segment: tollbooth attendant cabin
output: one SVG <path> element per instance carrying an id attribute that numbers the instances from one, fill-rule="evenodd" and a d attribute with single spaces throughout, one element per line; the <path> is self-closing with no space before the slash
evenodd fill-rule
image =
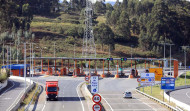
<path id="1" fill-rule="evenodd" d="M 3 68 L 7 68 L 11 70 L 13 76 L 24 76 L 24 64 L 13 64 L 11 65 L 6 65 L 1 67 Z M 30 65 L 28 64 L 26 64 L 26 75 L 29 71 L 30 74 Z"/>

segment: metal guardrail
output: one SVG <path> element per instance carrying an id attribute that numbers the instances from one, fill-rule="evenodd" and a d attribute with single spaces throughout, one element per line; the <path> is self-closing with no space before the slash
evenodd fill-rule
<path id="1" fill-rule="evenodd" d="M 146 96 L 151 99 L 152 99 L 157 102 L 165 106 L 173 111 L 179 111 L 179 110 L 175 108 L 172 106 L 171 106 L 164 102 L 160 100 L 149 95 L 145 93 L 140 91 L 139 88 L 141 87 L 137 87 L 136 90 L 137 92 L 142 94 Z"/>
<path id="2" fill-rule="evenodd" d="M 27 107 L 26 107 L 24 111 L 28 111 L 29 108 L 33 101 L 34 97 L 39 89 L 40 89 L 40 87 L 39 85 L 35 92 L 30 102 Z"/>

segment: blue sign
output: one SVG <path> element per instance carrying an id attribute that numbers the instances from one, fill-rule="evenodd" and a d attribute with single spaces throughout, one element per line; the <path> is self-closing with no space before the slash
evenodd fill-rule
<path id="1" fill-rule="evenodd" d="M 161 80 L 161 89 L 174 90 L 175 88 L 175 78 L 169 77 L 162 77 Z"/>

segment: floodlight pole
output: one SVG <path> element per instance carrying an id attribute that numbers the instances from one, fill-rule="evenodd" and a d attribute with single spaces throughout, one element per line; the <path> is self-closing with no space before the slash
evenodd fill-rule
<path id="1" fill-rule="evenodd" d="M 24 43 L 24 72 L 25 84 L 25 93 L 26 91 L 26 43 Z"/>
<path id="2" fill-rule="evenodd" d="M 185 87 L 186 85 L 186 52 L 189 47 L 190 49 L 190 46 L 181 46 L 184 51 L 184 56 L 185 68 Z"/>

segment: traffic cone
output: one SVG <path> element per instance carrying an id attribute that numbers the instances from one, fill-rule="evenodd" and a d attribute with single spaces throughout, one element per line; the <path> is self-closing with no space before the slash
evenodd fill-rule
<path id="1" fill-rule="evenodd" d="M 119 78 L 119 75 L 117 73 L 114 78 Z"/>
<path id="2" fill-rule="evenodd" d="M 105 78 L 105 74 L 102 74 L 101 77 L 104 78 Z"/>

